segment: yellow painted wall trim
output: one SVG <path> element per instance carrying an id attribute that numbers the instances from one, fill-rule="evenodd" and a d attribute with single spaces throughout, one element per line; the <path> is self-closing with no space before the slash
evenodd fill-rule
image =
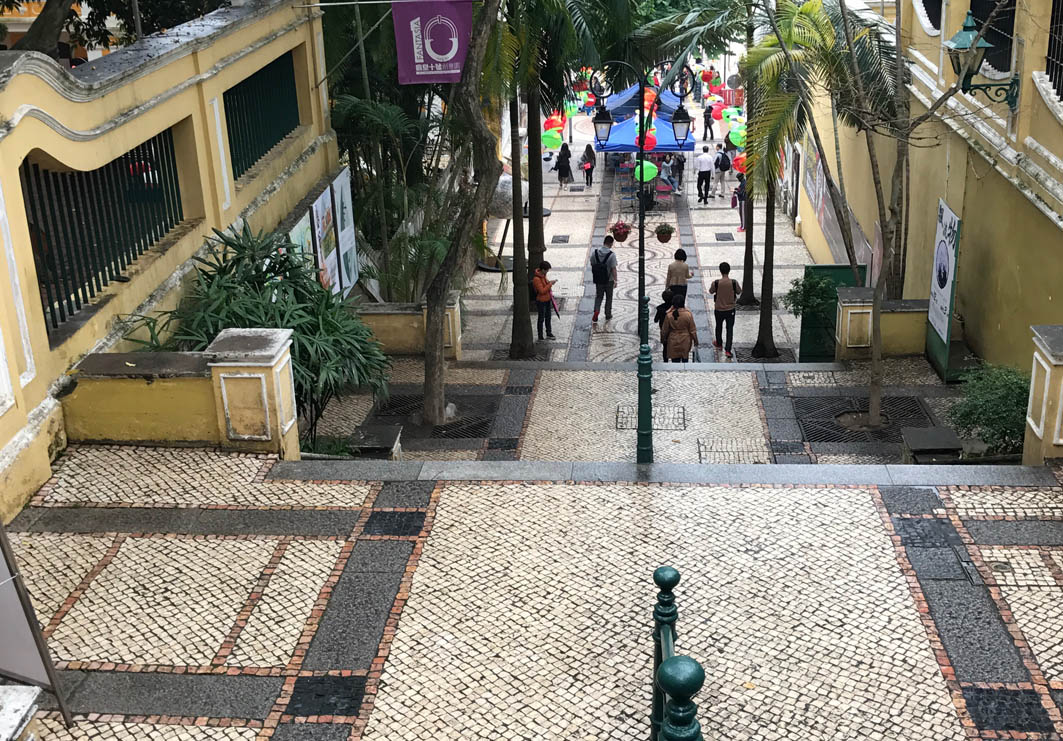
<path id="1" fill-rule="evenodd" d="M 1035 87 L 1049 110 L 1061 125 L 1063 125 L 1063 102 L 1057 97 L 1052 83 L 1045 72 L 1034 71 L 1031 76 Z"/>
<path id="2" fill-rule="evenodd" d="M 0 451 L 0 521 L 9 522 L 25 504 L 32 495 L 51 475 L 50 464 L 55 452 L 65 447 L 65 436 L 61 407 L 54 398 L 48 397 L 29 413 L 27 422 Z"/>
<path id="3" fill-rule="evenodd" d="M 217 75 L 227 67 L 261 48 L 306 24 L 311 20 L 305 17 L 301 17 L 277 31 L 254 42 L 236 53 L 225 58 L 203 73 L 190 77 L 159 95 L 119 113 L 101 125 L 85 130 L 73 129 L 55 118 L 38 106 L 24 103 L 18 106 L 9 119 L 9 126 L 0 132 L 0 140 L 6 136 L 26 118 L 33 118 L 45 124 L 54 131 L 70 141 L 81 142 L 92 141 L 121 126 L 155 108 L 185 91 Z M 89 98 L 82 102 L 93 100 Z"/>

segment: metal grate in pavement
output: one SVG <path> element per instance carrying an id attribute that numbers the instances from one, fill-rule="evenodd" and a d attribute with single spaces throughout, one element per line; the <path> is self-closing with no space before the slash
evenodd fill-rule
<path id="1" fill-rule="evenodd" d="M 929 427 L 933 424 L 918 397 L 902 396 L 883 397 L 882 409 L 888 423 L 879 429 L 866 431 L 851 430 L 841 426 L 835 419 L 839 415 L 848 412 L 866 412 L 868 408 L 868 398 L 816 396 L 812 397 L 798 397 L 793 399 L 795 412 L 804 440 L 813 443 L 878 442 L 901 443 L 901 427 Z"/>
<path id="2" fill-rule="evenodd" d="M 716 241 L 734 241 L 733 233 L 729 232 L 716 232 L 715 237 Z"/>
<path id="3" fill-rule="evenodd" d="M 556 234 L 551 239 L 551 244 L 568 244 L 570 239 L 570 235 L 564 234 Z"/>
<path id="4" fill-rule="evenodd" d="M 789 348 L 777 347 L 780 356 L 773 358 L 759 358 L 752 355 L 753 345 L 747 346 L 734 346 L 734 352 L 736 361 L 740 362 L 763 363 L 797 363 L 794 351 Z"/>
<path id="5" fill-rule="evenodd" d="M 423 395 L 419 394 L 411 395 L 392 395 L 387 400 L 376 412 L 375 416 L 406 416 L 421 411 L 424 403 Z"/>
<path id="6" fill-rule="evenodd" d="M 652 430 L 686 430 L 686 424 L 685 407 L 679 406 L 655 405 L 652 411 Z M 638 429 L 638 408 L 636 404 L 622 404 L 617 406 L 616 417 L 616 430 Z"/>
<path id="7" fill-rule="evenodd" d="M 535 361 L 546 362 L 551 361 L 550 350 L 537 348 L 535 353 L 532 357 L 518 359 L 525 361 Z M 512 360 L 509 355 L 509 350 L 505 348 L 502 348 L 493 350 L 490 356 L 490 361 L 505 361 Z M 558 347 L 563 347 L 563 345 L 558 345 Z"/>
<path id="8" fill-rule="evenodd" d="M 460 439 L 475 438 L 485 438 L 489 433 L 493 419 L 489 417 L 474 417 L 433 427 L 431 435 L 432 438 Z"/>
<path id="9" fill-rule="evenodd" d="M 567 188 L 569 192 L 583 192 L 586 186 L 578 185 L 571 185 Z"/>

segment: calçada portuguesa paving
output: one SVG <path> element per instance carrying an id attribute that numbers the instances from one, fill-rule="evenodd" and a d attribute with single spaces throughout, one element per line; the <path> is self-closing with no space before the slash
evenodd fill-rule
<path id="1" fill-rule="evenodd" d="M 679 568 L 679 650 L 701 662 L 708 678 L 697 698 L 706 739 L 869 739 L 1060 738 L 1063 693 L 1063 491 L 1059 471 L 1011 467 L 723 466 L 698 468 L 705 480 L 668 484 L 695 469 L 661 466 L 639 483 L 589 480 L 595 464 L 294 462 L 205 450 L 74 446 L 58 462 L 54 476 L 10 527 L 24 576 L 79 724 L 68 732 L 51 709 L 41 718 L 54 739 L 374 739 L 643 739 L 648 733 L 653 569 L 664 562 Z"/>

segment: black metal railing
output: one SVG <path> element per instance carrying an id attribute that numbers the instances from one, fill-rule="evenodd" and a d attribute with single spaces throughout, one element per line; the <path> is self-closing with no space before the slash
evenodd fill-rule
<path id="1" fill-rule="evenodd" d="M 63 170 L 33 161 L 33 154 L 19 168 L 31 242 L 45 318 L 50 334 L 83 308 L 112 281 L 126 281 L 125 271 L 132 262 L 167 235 L 183 218 L 178 173 L 172 134 L 168 129 L 92 172 Z"/>
<path id="2" fill-rule="evenodd" d="M 279 142 L 299 126 L 299 114 L 292 53 L 288 52 L 225 92 L 223 96 L 234 179 L 239 179 Z"/>
<path id="3" fill-rule="evenodd" d="M 705 677 L 703 669 L 693 658 L 675 654 L 677 610 L 673 591 L 680 581 L 680 573 L 672 567 L 662 566 L 654 571 L 653 579 L 659 590 L 653 612 L 654 626 L 653 635 L 654 643 L 653 686 L 650 741 L 700 741 L 703 737 L 696 716 L 697 708 L 692 699 L 702 687 Z"/>
<path id="4" fill-rule="evenodd" d="M 1063 0 L 1053 0 L 1049 29 L 1049 39 L 1046 57 L 1046 72 L 1053 85 L 1057 97 L 1063 99 Z"/>
<path id="5" fill-rule="evenodd" d="M 993 21 L 984 33 L 984 39 L 993 46 L 986 51 L 985 61 L 994 69 L 1000 72 L 1012 70 L 1012 43 L 1014 31 L 1015 7 L 1015 0 L 1005 0 L 1005 4 L 996 12 Z M 971 0 L 970 10 L 976 21 L 979 30 L 997 5 L 996 0 Z"/>

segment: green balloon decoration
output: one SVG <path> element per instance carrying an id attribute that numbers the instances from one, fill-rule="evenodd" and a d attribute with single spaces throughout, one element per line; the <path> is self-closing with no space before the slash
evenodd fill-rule
<path id="1" fill-rule="evenodd" d="M 640 165 L 636 163 L 635 170 L 635 176 L 639 181 L 644 183 L 649 181 L 656 177 L 659 171 L 657 166 L 650 162 L 645 162 Z"/>
<path id="2" fill-rule="evenodd" d="M 744 147 L 746 142 L 746 135 L 745 131 L 741 131 L 736 129 L 729 132 L 728 136 L 731 142 L 737 147 Z"/>
<path id="3" fill-rule="evenodd" d="M 553 129 L 543 133 L 541 137 L 541 142 L 544 148 L 549 149 L 559 149 L 562 143 L 562 137 L 559 131 Z"/>
<path id="4" fill-rule="evenodd" d="M 588 91 L 581 91 L 579 94 L 579 99 L 581 103 L 585 105 L 589 95 Z"/>
<path id="5" fill-rule="evenodd" d="M 568 117 L 572 117 L 578 113 L 580 105 L 579 107 L 577 103 L 570 101 L 566 101 L 564 108 L 565 114 Z"/>

